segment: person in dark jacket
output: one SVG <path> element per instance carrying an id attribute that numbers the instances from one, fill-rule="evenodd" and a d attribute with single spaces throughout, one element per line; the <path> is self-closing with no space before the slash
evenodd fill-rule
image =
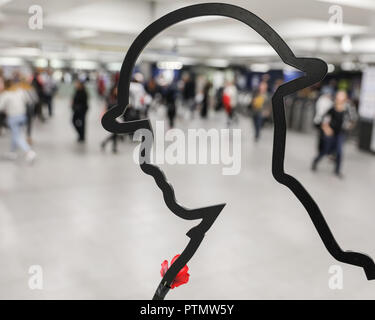
<path id="1" fill-rule="evenodd" d="M 346 91 L 338 91 L 335 99 L 334 106 L 330 109 L 328 111 L 323 118 L 322 125 L 322 129 L 324 133 L 324 147 L 313 161 L 312 168 L 313 172 L 317 170 L 317 165 L 324 156 L 335 152 L 336 156 L 335 161 L 335 173 L 338 177 L 342 177 L 341 171 L 342 153 L 345 135 L 345 132 L 349 130 L 353 127 L 353 117 L 347 106 L 348 97 Z"/>
<path id="2" fill-rule="evenodd" d="M 187 74 L 185 78 L 185 84 L 183 90 L 183 95 L 184 105 L 190 110 L 191 114 L 191 119 L 192 117 L 193 119 L 196 106 L 195 100 L 196 92 L 196 84 L 194 75 Z"/>
<path id="3" fill-rule="evenodd" d="M 85 86 L 83 82 L 77 81 L 76 85 L 76 89 L 73 100 L 72 106 L 73 112 L 73 116 L 72 121 L 75 128 L 78 134 L 78 142 L 85 142 L 85 129 L 86 115 L 88 108 L 88 98 Z"/>
<path id="4" fill-rule="evenodd" d="M 171 84 L 168 88 L 165 95 L 165 100 L 167 108 L 167 114 L 169 121 L 169 127 L 172 128 L 174 127 L 174 122 L 176 115 L 176 103 L 177 89 L 175 84 Z"/>
<path id="5" fill-rule="evenodd" d="M 41 77 L 39 73 L 40 72 L 35 72 L 33 76 L 32 85 L 37 95 L 37 100 L 34 107 L 34 113 L 43 123 L 45 120 L 42 109 L 42 102 L 44 99 L 43 86 L 41 81 Z"/>
<path id="6" fill-rule="evenodd" d="M 212 84 L 209 82 L 207 82 L 204 88 L 203 94 L 203 98 L 201 112 L 201 117 L 203 118 L 207 118 L 209 103 L 209 94 Z"/>

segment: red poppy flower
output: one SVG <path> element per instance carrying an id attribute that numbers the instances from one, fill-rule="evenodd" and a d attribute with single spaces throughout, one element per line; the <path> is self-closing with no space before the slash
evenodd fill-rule
<path id="1" fill-rule="evenodd" d="M 174 280 L 171 285 L 171 289 L 172 289 L 188 282 L 189 280 L 189 276 L 190 276 L 188 272 L 189 269 L 187 265 L 185 265 L 179 272 Z M 168 261 L 166 260 L 165 259 L 161 265 L 161 268 L 162 266 L 160 273 L 163 278 L 169 268 L 168 265 Z M 171 264 L 171 265 L 177 260 L 180 255 L 177 255 L 172 259 Z"/>

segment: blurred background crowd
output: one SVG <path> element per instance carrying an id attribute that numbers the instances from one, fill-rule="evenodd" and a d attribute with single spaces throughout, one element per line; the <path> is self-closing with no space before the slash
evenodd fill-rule
<path id="1" fill-rule="evenodd" d="M 239 117 L 247 118 L 253 132 L 252 136 L 255 142 L 260 141 L 262 128 L 273 124 L 271 97 L 276 89 L 286 81 L 290 81 L 303 75 L 299 71 L 271 70 L 260 72 L 253 72 L 243 67 L 235 66 L 224 68 L 205 68 L 194 66 L 173 65 L 162 68 L 155 63 L 143 63 L 141 67 L 137 66 L 131 81 L 129 107 L 123 117 L 124 121 L 137 120 L 148 117 L 150 111 L 166 120 L 169 128 L 174 128 L 181 121 L 187 123 L 197 117 L 204 120 L 215 113 L 225 114 L 227 128 L 235 127 Z M 0 123 L 2 134 L 8 136 L 10 141 L 10 151 L 2 155 L 10 159 L 16 159 L 20 151 L 29 163 L 36 159 L 36 154 L 32 147 L 35 142 L 32 137 L 34 121 L 44 122 L 53 116 L 55 95 L 59 93 L 60 88 L 68 87 L 72 89 L 69 106 L 71 113 L 72 128 L 76 130 L 78 143 L 84 143 L 86 138 L 86 114 L 90 108 L 90 95 L 102 105 L 101 109 L 91 111 L 102 114 L 117 104 L 117 96 L 119 72 L 79 70 L 56 70 L 50 67 L 44 68 L 30 68 L 25 71 L 16 67 L 5 67 L 6 72 L 1 71 L 0 78 Z M 341 178 L 340 168 L 344 141 L 348 138 L 360 147 L 360 141 L 358 120 L 361 76 L 360 72 L 342 72 L 330 73 L 324 81 L 287 97 L 285 103 L 285 111 L 288 128 L 301 133 L 317 132 L 317 155 L 312 164 L 312 169 L 316 171 L 319 160 L 326 155 L 336 162 L 335 173 Z M 112 152 L 117 153 L 118 135 L 112 134 L 101 142 L 101 147 L 104 151 L 107 144 L 111 143 Z"/>

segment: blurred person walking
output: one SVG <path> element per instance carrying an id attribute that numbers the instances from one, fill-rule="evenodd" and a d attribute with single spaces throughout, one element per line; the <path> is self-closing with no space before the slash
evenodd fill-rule
<path id="1" fill-rule="evenodd" d="M 195 102 L 196 94 L 196 83 L 194 77 L 194 75 L 186 74 L 184 77 L 184 85 L 182 94 L 183 100 L 184 105 L 190 110 L 191 116 L 193 119 L 196 106 L 196 100 Z"/>
<path id="2" fill-rule="evenodd" d="M 104 97 L 105 96 L 106 88 L 104 77 L 103 75 L 99 75 L 97 79 L 97 92 L 100 97 Z"/>
<path id="3" fill-rule="evenodd" d="M 224 88 L 223 95 L 223 105 L 227 113 L 228 118 L 227 119 L 227 123 L 229 127 L 235 119 L 236 115 L 235 114 L 235 110 L 237 103 L 237 89 L 233 82 L 227 82 L 227 83 Z"/>
<path id="4" fill-rule="evenodd" d="M 267 91 L 268 87 L 268 85 L 266 81 L 261 81 L 258 88 L 251 103 L 251 107 L 253 114 L 254 131 L 254 135 L 255 141 L 258 141 L 260 137 L 261 130 L 263 125 L 264 117 L 268 111 L 266 107 L 269 103 L 269 99 Z"/>
<path id="5" fill-rule="evenodd" d="M 20 81 L 19 87 L 24 93 L 26 105 L 26 125 L 27 141 L 31 146 L 32 142 L 32 130 L 33 120 L 35 112 L 35 105 L 38 103 L 39 99 L 34 89 L 28 81 L 24 78 Z"/>
<path id="6" fill-rule="evenodd" d="M 4 89 L 4 80 L 3 71 L 0 67 L 0 91 L 1 93 Z"/>
<path id="7" fill-rule="evenodd" d="M 165 99 L 167 110 L 167 114 L 169 122 L 169 126 L 170 128 L 174 128 L 176 113 L 176 103 L 177 93 L 177 89 L 176 85 L 172 83 L 166 90 Z"/>
<path id="8" fill-rule="evenodd" d="M 129 98 L 130 104 L 133 109 L 132 121 L 133 120 L 139 120 L 141 116 L 141 113 L 145 111 L 145 105 L 146 91 L 143 84 L 144 78 L 142 74 L 140 73 L 135 73 L 129 87 Z"/>
<path id="9" fill-rule="evenodd" d="M 224 87 L 222 86 L 218 88 L 215 95 L 215 111 L 218 111 L 222 109 L 223 107 L 223 95 Z"/>
<path id="10" fill-rule="evenodd" d="M 209 82 L 207 82 L 204 87 L 203 94 L 203 98 L 201 112 L 201 117 L 205 119 L 206 118 L 207 118 L 209 103 L 209 93 L 212 86 L 213 85 Z"/>
<path id="11" fill-rule="evenodd" d="M 86 115 L 88 108 L 88 99 L 87 92 L 85 87 L 84 82 L 78 80 L 76 83 L 76 90 L 74 94 L 72 106 L 73 114 L 72 123 L 78 134 L 78 142 L 82 143 L 85 141 L 86 119 Z"/>
<path id="12" fill-rule="evenodd" d="M 145 111 L 145 107 L 146 91 L 143 85 L 143 75 L 140 73 L 135 73 L 130 83 L 129 90 L 129 104 L 125 111 L 123 115 L 123 121 L 133 121 L 141 119 L 141 113 Z M 125 137 L 129 136 L 132 141 L 133 138 L 133 134 L 125 135 Z M 124 136 L 119 136 L 122 137 Z"/>
<path id="13" fill-rule="evenodd" d="M 34 112 L 36 117 L 37 116 L 44 123 L 45 119 L 43 115 L 42 105 L 44 97 L 43 86 L 40 74 L 38 71 L 34 73 L 32 82 L 32 86 L 33 86 L 38 98 L 38 101 L 36 102 Z"/>
<path id="14" fill-rule="evenodd" d="M 334 105 L 325 115 L 323 118 L 321 126 L 324 134 L 324 147 L 313 161 L 312 168 L 313 172 L 317 170 L 317 166 L 320 161 L 325 155 L 329 155 L 330 153 L 335 152 L 335 168 L 334 172 L 338 177 L 342 177 L 341 171 L 342 153 L 345 135 L 345 131 L 351 129 L 353 125 L 353 118 L 347 107 L 347 103 L 348 97 L 345 91 L 339 90 L 336 95 Z"/>
<path id="15" fill-rule="evenodd" d="M 47 105 L 49 117 L 53 117 L 53 98 L 56 91 L 56 84 L 52 76 L 52 70 L 48 70 L 45 74 L 44 76 L 43 83 L 43 93 L 44 101 Z"/>
<path id="16" fill-rule="evenodd" d="M 106 100 L 106 112 L 117 104 L 117 85 L 114 85 L 111 89 L 108 96 Z M 118 135 L 114 133 L 112 133 L 101 143 L 101 147 L 104 152 L 106 146 L 108 142 L 112 142 L 112 151 L 113 153 L 117 153 L 117 145 Z"/>
<path id="17" fill-rule="evenodd" d="M 318 154 L 324 151 L 324 140 L 325 135 L 323 130 L 322 127 L 322 123 L 323 119 L 327 112 L 331 109 L 333 105 L 333 101 L 332 96 L 333 94 L 332 89 L 326 86 L 322 88 L 322 93 L 320 97 L 316 100 L 315 115 L 313 120 L 314 124 L 318 131 L 318 145 L 317 143 L 318 150 Z"/>
<path id="18" fill-rule="evenodd" d="M 6 118 L 5 111 L 1 111 L 0 109 L 0 136 L 1 136 L 3 132 L 3 128 L 7 127 L 6 126 Z M 4 91 L 4 82 L 3 73 L 1 69 L 0 70 L 0 93 Z"/>
<path id="19" fill-rule="evenodd" d="M 151 78 L 146 84 L 145 89 L 148 96 L 148 98 L 145 104 L 145 117 L 148 117 L 148 113 L 151 107 L 155 105 L 156 101 L 156 99 L 159 89 L 155 79 L 153 78 Z"/>
<path id="20" fill-rule="evenodd" d="M 4 90 L 1 94 L 0 99 L 0 110 L 4 110 L 6 117 L 6 121 L 11 133 L 11 152 L 8 156 L 12 159 L 17 159 L 17 154 L 16 152 L 18 148 L 25 154 L 26 160 L 30 163 L 34 161 L 36 154 L 30 147 L 25 138 L 22 132 L 22 126 L 26 124 L 26 100 L 25 95 L 20 88 L 16 87 L 11 80 L 6 80 L 4 84 Z"/>

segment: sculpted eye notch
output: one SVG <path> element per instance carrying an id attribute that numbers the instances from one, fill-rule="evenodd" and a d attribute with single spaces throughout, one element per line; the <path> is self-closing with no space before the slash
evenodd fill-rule
<path id="1" fill-rule="evenodd" d="M 277 181 L 290 189 L 305 208 L 310 217 L 328 252 L 338 261 L 363 268 L 368 280 L 375 280 L 375 264 L 369 256 L 356 252 L 342 250 L 335 239 L 317 204 L 299 181 L 284 171 L 284 167 L 286 132 L 286 123 L 284 109 L 284 97 L 290 94 L 319 82 L 324 78 L 327 72 L 327 66 L 324 61 L 314 58 L 297 58 L 281 37 L 266 23 L 256 15 L 240 7 L 223 3 L 203 3 L 182 8 L 174 11 L 160 18 L 147 27 L 135 40 L 129 49 L 122 65 L 118 87 L 118 105 L 108 110 L 102 119 L 102 126 L 110 132 L 119 134 L 132 133 L 140 129 L 152 132 L 151 122 L 147 119 L 122 123 L 115 120 L 124 113 L 129 101 L 129 88 L 133 69 L 138 57 L 149 42 L 158 34 L 169 27 L 179 22 L 196 17 L 214 15 L 232 18 L 244 23 L 253 29 L 265 39 L 277 53 L 285 64 L 292 66 L 302 71 L 305 75 L 282 85 L 277 89 L 272 98 L 272 106 L 274 122 L 274 133 L 272 163 L 272 174 Z M 163 194 L 164 200 L 167 206 L 174 214 L 183 219 L 190 220 L 202 220 L 199 224 L 188 231 L 187 236 L 191 239 L 180 256 L 167 271 L 157 289 L 153 299 L 164 299 L 169 290 L 172 283 L 179 271 L 185 266 L 195 253 L 202 241 L 205 234 L 210 228 L 226 204 L 221 204 L 203 208 L 193 209 L 187 209 L 177 203 L 173 188 L 168 182 L 163 172 L 156 166 L 150 164 L 149 158 L 152 142 L 145 145 L 145 150 L 140 152 L 140 157 L 146 158 L 140 164 L 142 171 L 147 174 L 152 176 Z"/>

